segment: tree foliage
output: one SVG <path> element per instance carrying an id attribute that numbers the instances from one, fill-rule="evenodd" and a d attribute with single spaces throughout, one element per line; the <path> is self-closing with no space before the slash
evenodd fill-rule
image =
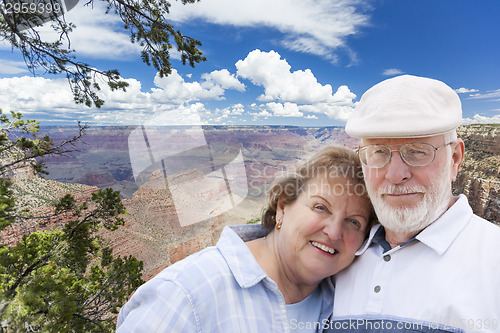
<path id="1" fill-rule="evenodd" d="M 64 74 L 67 78 L 74 96 L 75 101 L 90 106 L 100 107 L 105 102 L 97 95 L 100 88 L 99 81 L 105 81 L 111 90 L 126 89 L 128 83 L 120 78 L 120 73 L 117 69 L 105 70 L 99 70 L 88 64 L 77 60 L 70 46 L 70 34 L 75 25 L 53 11 L 36 12 L 7 10 L 7 3 L 15 2 L 28 4 L 31 0 L 1 0 L 0 7 L 0 40 L 8 41 L 14 49 L 20 49 L 28 69 L 33 73 Z M 122 19 L 124 28 L 129 32 L 131 43 L 137 43 L 142 47 L 141 56 L 144 63 L 154 66 L 162 77 L 171 73 L 170 52 L 174 44 L 181 55 L 181 60 L 184 65 L 188 63 L 192 66 L 206 59 L 198 48 L 202 42 L 183 34 L 167 21 L 166 16 L 169 12 L 170 3 L 165 0 L 99 0 L 106 3 L 106 14 L 115 13 Z M 47 41 L 42 39 L 39 33 L 38 24 L 48 20 L 52 21 L 51 27 L 59 38 L 55 41 Z M 51 4 L 62 0 L 37 0 L 36 3 Z M 183 4 L 192 3 L 200 0 L 181 0 Z M 84 5 L 93 6 L 95 0 L 88 0 Z"/>
<path id="2" fill-rule="evenodd" d="M 115 328 L 115 315 L 131 294 L 141 283 L 142 262 L 131 256 L 124 258 L 114 257 L 112 250 L 97 233 L 102 227 L 113 231 L 124 223 L 122 216 L 126 212 L 118 193 L 109 188 L 92 194 L 89 202 L 78 203 L 71 195 L 65 195 L 55 203 L 53 213 L 39 218 L 43 221 L 50 219 L 60 219 L 67 221 L 61 228 L 34 232 L 25 236 L 15 245 L 0 244 L 0 332 L 113 332 Z M 65 152 L 78 141 L 85 127 L 80 127 L 79 135 L 56 146 L 48 137 L 37 138 L 38 122 L 24 121 L 21 115 L 13 113 L 10 118 L 0 112 L 0 153 L 3 157 L 0 172 L 0 229 L 11 223 L 22 223 L 24 216 L 15 212 L 15 200 L 9 188 L 11 184 L 6 175 L 15 168 L 30 167 L 36 172 L 43 169 L 36 158 Z"/>

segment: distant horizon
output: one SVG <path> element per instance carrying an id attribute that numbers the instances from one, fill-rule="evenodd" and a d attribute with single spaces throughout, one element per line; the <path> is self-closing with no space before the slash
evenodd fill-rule
<path id="1" fill-rule="evenodd" d="M 287 128 L 345 128 L 345 126 L 331 125 L 324 126 L 300 125 L 273 125 L 261 124 L 257 125 L 253 124 L 228 124 L 224 125 L 218 124 L 186 124 L 184 125 L 148 125 L 147 126 L 158 127 L 192 127 L 196 126 L 205 127 L 267 127 L 280 128 L 278 127 Z M 90 128 L 96 128 L 119 127 L 126 128 L 131 127 L 146 126 L 145 124 L 131 125 L 98 125 L 88 124 Z M 77 127 L 77 124 L 73 125 L 66 124 L 56 125 L 49 125 L 39 124 L 40 128 L 46 128 Z"/>
<path id="2" fill-rule="evenodd" d="M 131 125 L 96 125 L 86 123 L 90 126 L 87 128 L 96 128 L 119 127 L 125 128 L 142 126 L 165 127 L 192 127 L 196 126 L 205 127 L 267 127 L 280 128 L 278 127 L 287 128 L 340 128 L 344 129 L 346 126 L 336 125 L 327 125 L 323 126 L 305 125 L 292 125 L 284 124 L 286 125 L 264 124 L 195 124 L 173 125 L 147 125 L 143 124 Z M 47 125 L 40 123 L 39 128 L 60 128 L 64 127 L 66 128 L 77 127 L 77 124 L 73 125 L 68 124 L 54 125 Z M 500 126 L 500 123 L 474 123 L 470 124 L 463 124 L 459 126 L 492 126 L 496 127 Z M 82 122 L 82 126 L 86 124 Z"/>

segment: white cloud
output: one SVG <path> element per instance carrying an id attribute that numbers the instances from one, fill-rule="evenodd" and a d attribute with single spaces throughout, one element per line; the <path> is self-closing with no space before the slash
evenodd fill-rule
<path id="1" fill-rule="evenodd" d="M 500 98 L 500 89 L 496 90 L 486 92 L 488 93 L 482 94 L 476 94 L 470 95 L 469 99 L 487 99 L 496 98 Z"/>
<path id="2" fill-rule="evenodd" d="M 104 81 L 100 82 L 101 89 L 97 94 L 106 102 L 100 109 L 86 107 L 82 105 L 75 105 L 72 94 L 66 79 L 50 79 L 26 76 L 0 79 L 0 107 L 5 111 L 19 111 L 30 117 L 42 120 L 47 119 L 56 119 L 60 121 L 74 121 L 78 120 L 101 124 L 139 124 L 149 119 L 158 113 L 170 111 L 189 122 L 191 118 L 183 115 L 186 111 L 195 110 L 205 120 L 212 116 L 202 103 L 195 103 L 201 100 L 223 100 L 226 89 L 235 89 L 241 91 L 245 86 L 226 70 L 216 71 L 202 76 L 201 82 L 186 82 L 174 69 L 171 75 L 161 78 L 157 74 L 154 81 L 156 87 L 143 92 L 141 82 L 135 79 L 124 79 L 129 85 L 125 91 L 120 90 L 112 91 Z M 243 114 L 245 107 L 241 104 L 235 104 L 220 113 L 221 117 L 237 116 Z"/>
<path id="3" fill-rule="evenodd" d="M 66 79 L 48 79 L 28 76 L 0 79 L 0 106 L 7 110 L 19 111 L 37 116 L 37 119 L 57 119 L 61 121 L 78 120 L 102 124 L 140 124 L 158 113 L 171 111 L 175 114 L 197 106 L 197 111 L 204 121 L 231 122 L 235 119 L 250 115 L 261 117 L 300 117 L 310 119 L 317 119 L 319 115 L 325 115 L 332 119 L 345 121 L 356 104 L 352 101 L 357 97 L 343 84 L 334 93 L 331 84 L 321 85 L 309 69 L 292 71 L 291 66 L 275 52 L 262 52 L 256 49 L 236 64 L 238 76 L 224 69 L 202 74 L 198 81 L 189 76 L 182 76 L 174 69 L 170 75 L 162 78 L 157 74 L 154 80 L 155 86 L 148 91 L 144 91 L 140 81 L 133 79 L 124 79 L 130 84 L 125 91 L 111 91 L 105 82 L 100 83 L 102 90 L 97 94 L 106 101 L 101 109 L 90 109 L 80 105 L 75 105 Z M 238 78 L 246 78 L 256 85 L 263 87 L 264 93 L 259 99 L 267 103 L 258 105 L 252 102 L 249 109 L 258 111 L 254 114 L 246 111 L 242 102 L 209 110 L 199 101 L 212 100 L 224 101 L 226 90 L 230 89 L 242 92 L 247 88 Z"/>
<path id="4" fill-rule="evenodd" d="M 478 92 L 480 90 L 473 89 L 469 89 L 462 87 L 463 88 L 455 89 L 455 92 L 459 94 L 468 93 Z"/>
<path id="5" fill-rule="evenodd" d="M 231 109 L 231 113 L 234 115 L 241 115 L 245 112 L 243 104 L 239 103 L 238 104 L 232 105 Z"/>
<path id="6" fill-rule="evenodd" d="M 132 59 L 140 54 L 141 47 L 137 44 L 131 44 L 129 33 L 123 29 L 123 24 L 120 18 L 110 10 L 110 14 L 105 14 L 106 8 L 104 2 L 95 2 L 91 5 L 85 6 L 85 2 L 80 1 L 76 6 L 65 15 L 66 21 L 74 23 L 76 26 L 69 35 L 70 41 L 70 48 L 75 50 L 78 55 L 104 59 L 119 59 L 128 58 Z M 52 40 L 58 40 L 60 36 L 52 30 L 50 22 L 40 27 L 40 34 L 43 39 Z"/>
<path id="7" fill-rule="evenodd" d="M 237 116 L 241 116 L 245 112 L 244 107 L 243 105 L 239 103 L 223 109 L 216 108 L 214 113 L 216 114 L 220 114 L 224 117 Z"/>
<path id="8" fill-rule="evenodd" d="M 464 118 L 464 124 L 500 124 L 500 115 L 495 115 L 491 117 L 487 117 L 477 114 L 475 115 L 474 115 L 472 119 L 470 118 Z"/>
<path id="9" fill-rule="evenodd" d="M 21 61 L 12 61 L 3 59 L 1 60 L 0 61 L 0 74 L 14 75 L 28 72 L 27 68 L 25 63 Z"/>
<path id="10" fill-rule="evenodd" d="M 334 52 L 339 49 L 349 49 L 346 44 L 346 38 L 357 34 L 361 28 L 368 25 L 369 16 L 363 12 L 368 8 L 367 1 L 361 0 L 277 0 L 269 1 L 265 0 L 243 1 L 221 0 L 205 0 L 191 5 L 183 5 L 177 1 L 172 2 L 171 18 L 176 21 L 189 22 L 200 19 L 213 24 L 241 27 L 268 27 L 279 31 L 284 34 L 281 44 L 292 50 L 319 55 L 334 62 L 338 59 Z M 355 56 L 350 49 L 347 54 L 353 54 L 350 60 L 355 60 Z"/>
<path id="11" fill-rule="evenodd" d="M 350 91 L 348 87 L 345 85 L 341 85 L 338 89 L 331 100 L 328 101 L 336 103 L 339 105 L 348 106 L 354 106 L 354 103 L 351 101 L 356 98 L 356 95 Z"/>
<path id="12" fill-rule="evenodd" d="M 157 74 L 155 77 L 154 82 L 157 87 L 152 89 L 152 99 L 159 103 L 181 104 L 199 100 L 219 100 L 224 99 L 223 95 L 227 89 L 234 89 L 240 91 L 244 91 L 245 87 L 235 76 L 225 69 L 208 73 L 202 74 L 202 82 L 187 82 L 178 74 L 177 70 L 173 69 L 171 74 L 165 77 L 161 77 Z"/>
<path id="13" fill-rule="evenodd" d="M 238 76 L 250 80 L 253 84 L 264 87 L 264 94 L 259 96 L 258 100 L 267 102 L 276 101 L 283 103 L 294 103 L 302 111 L 326 114 L 330 119 L 346 120 L 353 108 L 356 95 L 350 91 L 348 87 L 344 85 L 340 86 L 334 94 L 330 84 L 322 85 L 318 82 L 314 75 L 309 69 L 303 70 L 291 71 L 291 67 L 286 60 L 282 59 L 278 53 L 273 51 L 267 52 L 263 52 L 259 50 L 254 50 L 248 54 L 244 60 L 239 60 L 236 64 L 237 72 Z M 297 110 L 288 114 L 300 114 Z"/>
<path id="14" fill-rule="evenodd" d="M 185 125 L 202 125 L 206 124 L 207 112 L 203 103 L 194 103 L 187 105 L 180 105 L 162 109 L 158 111 L 152 116 L 143 123 L 147 125 L 160 126 Z"/>
<path id="15" fill-rule="evenodd" d="M 230 74 L 227 69 L 217 70 L 210 73 L 206 73 L 201 76 L 208 82 L 214 85 L 218 85 L 224 89 L 233 89 L 241 92 L 245 91 L 245 85 L 238 80 L 234 74 Z"/>
<path id="16" fill-rule="evenodd" d="M 274 116 L 271 113 L 266 110 L 264 110 L 263 111 L 256 113 L 252 113 L 252 114 L 254 117 L 255 120 L 257 117 L 262 117 L 266 118 Z"/>
<path id="17" fill-rule="evenodd" d="M 318 119 L 318 117 L 314 115 L 307 115 L 303 118 L 308 119 Z"/>
<path id="18" fill-rule="evenodd" d="M 279 103 L 271 102 L 266 104 L 267 108 L 273 113 L 273 116 L 282 117 L 303 117 L 303 113 L 300 112 L 297 104 L 288 102 L 283 103 L 285 104 Z"/>
<path id="19" fill-rule="evenodd" d="M 0 106 L 5 110 L 19 111 L 28 114 L 41 110 L 54 110 L 74 109 L 74 101 L 66 79 L 47 79 L 40 77 L 34 77 L 24 76 L 22 77 L 6 78 L 0 79 Z"/>
<path id="20" fill-rule="evenodd" d="M 250 80 L 253 84 L 264 87 L 266 93 L 258 98 L 262 101 L 269 101 L 276 100 L 300 103 L 309 103 L 322 101 L 326 101 L 332 94 L 332 87 L 328 84 L 324 86 L 318 83 L 312 72 L 308 69 L 291 72 L 291 67 L 286 60 L 282 60 L 280 55 L 276 51 L 264 52 L 259 50 L 255 50 L 250 52 L 244 60 L 239 60 L 236 64 L 237 72 L 238 76 Z"/>
<path id="21" fill-rule="evenodd" d="M 352 113 L 354 106 L 338 105 L 334 105 L 326 103 L 317 103 L 310 105 L 304 105 L 300 106 L 300 110 L 302 111 L 320 114 L 323 114 L 332 119 L 343 121 L 346 121 Z"/>
<path id="22" fill-rule="evenodd" d="M 278 53 L 273 51 L 267 52 L 262 52 L 259 50 L 254 50 L 243 60 L 239 60 L 236 65 L 238 76 L 248 79 L 254 84 L 259 86 L 263 86 L 265 90 L 265 94 L 258 99 L 263 100 L 273 100 L 275 99 L 298 102 L 310 102 L 311 100 L 324 99 L 331 94 L 331 86 L 328 85 L 324 87 L 319 84 L 310 70 L 290 72 L 291 67 Z M 301 90 L 302 85 L 307 91 Z"/>
<path id="23" fill-rule="evenodd" d="M 175 69 L 173 69 L 171 74 L 167 76 L 161 77 L 157 74 L 154 79 L 154 82 L 157 88 L 153 88 L 152 91 L 151 98 L 157 103 L 181 104 L 203 99 L 220 99 L 224 93 L 224 89 L 219 85 L 212 84 L 204 86 L 200 83 L 196 81 L 192 82 L 187 82 L 179 75 Z"/>
<path id="24" fill-rule="evenodd" d="M 154 105 L 151 101 L 149 93 L 142 92 L 140 82 L 134 79 L 125 79 L 129 84 L 126 91 L 111 91 L 107 84 L 101 82 L 101 91 L 97 94 L 106 101 L 102 108 L 98 109 L 75 104 L 66 79 L 49 79 L 38 77 L 23 76 L 23 77 L 6 78 L 0 79 L 0 107 L 5 111 L 11 111 L 21 112 L 28 118 L 34 118 L 38 120 L 59 121 L 68 121 L 73 122 L 79 120 L 92 123 L 107 124 L 135 124 L 142 119 L 146 119 L 159 110 L 164 109 L 168 106 L 160 105 Z"/>
<path id="25" fill-rule="evenodd" d="M 141 113 L 148 113 L 151 108 L 151 93 L 143 92 L 141 82 L 135 79 L 124 79 L 129 85 L 126 89 L 126 91 L 118 90 L 112 92 L 105 82 L 101 84 L 101 90 L 99 93 L 100 97 L 106 102 L 102 108 L 113 111 L 118 110 L 128 111 L 133 110 L 131 113 L 137 115 Z"/>
<path id="26" fill-rule="evenodd" d="M 384 70 L 383 75 L 386 76 L 395 76 L 404 74 L 406 72 L 404 72 L 399 69 L 394 69 L 394 68 L 392 69 L 388 69 Z"/>

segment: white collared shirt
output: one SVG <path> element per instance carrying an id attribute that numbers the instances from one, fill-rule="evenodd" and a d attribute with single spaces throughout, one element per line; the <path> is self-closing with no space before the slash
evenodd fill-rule
<path id="1" fill-rule="evenodd" d="M 358 252 L 359 256 L 351 266 L 336 275 L 336 291 L 333 316 L 329 327 L 338 329 L 330 331 L 358 332 L 500 332 L 500 228 L 473 214 L 465 196 L 461 195 L 455 204 L 437 220 L 417 235 L 414 240 L 384 252 L 376 237 L 380 225 L 373 226 L 367 241 Z"/>

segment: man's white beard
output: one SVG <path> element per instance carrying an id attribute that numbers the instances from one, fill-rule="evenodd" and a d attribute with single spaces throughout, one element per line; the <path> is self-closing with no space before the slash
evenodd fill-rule
<path id="1" fill-rule="evenodd" d="M 421 231 L 441 216 L 448 208 L 451 189 L 450 167 L 446 166 L 442 170 L 431 182 L 429 189 L 422 186 L 392 185 L 374 191 L 367 181 L 367 190 L 376 212 L 378 218 L 381 224 L 387 229 L 396 233 L 413 234 Z M 394 193 L 397 194 L 419 192 L 424 194 L 423 200 L 416 205 L 411 207 L 394 207 L 386 203 L 382 198 L 382 194 Z"/>

